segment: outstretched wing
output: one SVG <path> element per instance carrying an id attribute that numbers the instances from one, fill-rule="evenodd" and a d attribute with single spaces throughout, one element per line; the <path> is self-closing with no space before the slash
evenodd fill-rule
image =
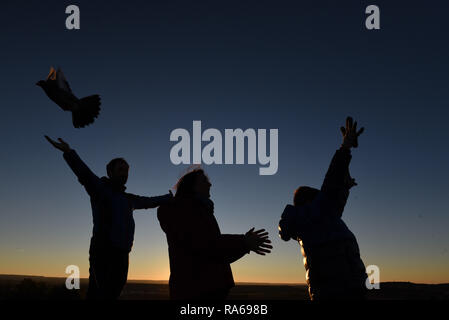
<path id="1" fill-rule="evenodd" d="M 59 88 L 65 91 L 73 94 L 68 82 L 67 81 L 60 67 L 57 71 L 56 73 L 56 77 L 57 83 Z"/>
<path id="2" fill-rule="evenodd" d="M 46 80 L 56 80 L 56 71 L 51 65 L 50 71 L 48 75 Z"/>

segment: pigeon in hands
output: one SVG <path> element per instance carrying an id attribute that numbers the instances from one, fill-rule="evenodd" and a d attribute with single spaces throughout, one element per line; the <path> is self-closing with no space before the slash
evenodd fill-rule
<path id="1" fill-rule="evenodd" d="M 41 87 L 45 92 L 49 98 L 65 111 L 72 111 L 72 121 L 75 128 L 81 128 L 94 122 L 100 111 L 100 95 L 92 95 L 79 99 L 74 95 L 61 69 L 60 68 L 56 71 L 52 66 L 46 80 L 41 80 L 36 83 L 36 85 Z"/>

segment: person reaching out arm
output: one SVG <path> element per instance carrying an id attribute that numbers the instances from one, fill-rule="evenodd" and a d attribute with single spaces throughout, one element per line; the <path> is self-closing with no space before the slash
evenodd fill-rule
<path id="1" fill-rule="evenodd" d="M 90 197 L 90 201 L 92 210 L 93 228 L 89 252 L 89 285 L 87 295 L 88 299 L 118 299 L 127 279 L 129 260 L 129 254 L 132 249 L 134 239 L 135 223 L 133 216 L 133 209 L 143 209 L 154 208 L 162 204 L 169 203 L 173 197 L 169 194 L 157 197 L 144 197 L 125 192 L 129 169 L 129 165 L 124 158 L 114 158 L 106 165 L 107 177 L 97 177 L 80 158 L 74 150 L 70 148 L 69 144 L 60 138 L 56 141 L 46 136 L 48 142 L 57 149 L 63 152 L 63 157 L 77 177 L 79 181 L 85 188 Z"/>
<path id="2" fill-rule="evenodd" d="M 364 129 L 357 130 L 357 124 L 350 116 L 346 120 L 346 127 L 341 127 L 343 142 L 340 148 L 334 154 L 320 190 L 305 186 L 299 187 L 294 194 L 294 205 L 286 205 L 279 224 L 279 236 L 286 241 L 293 239 L 297 240 L 301 247 L 309 292 L 309 296 L 313 300 L 364 299 L 366 291 L 365 282 L 367 277 L 364 264 L 360 257 L 360 252 L 356 238 L 341 218 L 349 195 L 349 189 L 356 184 L 354 179 L 349 175 L 349 165 L 351 158 L 351 148 L 358 148 L 358 138 Z"/>
<path id="3" fill-rule="evenodd" d="M 70 148 L 69 144 L 62 139 L 58 137 L 58 142 L 45 135 L 46 140 L 57 149 L 63 152 L 63 156 L 66 161 L 70 167 L 77 177 L 79 181 L 85 188 L 88 194 L 92 197 L 99 197 L 106 196 L 106 191 L 101 182 L 100 178 L 92 172 L 89 168 L 81 159 L 78 155 L 75 150 Z"/>
<path id="4" fill-rule="evenodd" d="M 346 127 L 340 127 L 343 137 L 343 141 L 340 149 L 336 151 L 332 159 L 321 188 L 321 192 L 320 196 L 317 200 L 322 197 L 322 198 L 319 204 L 321 213 L 326 212 L 326 214 L 336 217 L 341 217 L 351 188 L 357 184 L 354 179 L 350 176 L 349 169 L 349 164 L 351 160 L 351 148 L 358 148 L 358 137 L 363 133 L 364 129 L 363 127 L 357 132 L 357 122 L 353 122 L 353 118 L 349 117 L 346 120 Z"/>

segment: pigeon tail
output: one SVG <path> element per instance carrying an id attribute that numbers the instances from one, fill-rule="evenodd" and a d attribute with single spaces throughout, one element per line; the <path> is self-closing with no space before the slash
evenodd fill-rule
<path id="1" fill-rule="evenodd" d="M 80 128 L 90 124 L 94 122 L 95 118 L 98 117 L 100 110 L 100 104 L 101 104 L 99 95 L 91 95 L 78 100 L 78 108 L 72 111 L 72 118 L 73 124 L 75 128 Z"/>

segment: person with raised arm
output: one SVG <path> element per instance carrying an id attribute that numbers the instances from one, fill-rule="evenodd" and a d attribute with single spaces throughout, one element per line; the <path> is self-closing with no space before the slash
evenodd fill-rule
<path id="1" fill-rule="evenodd" d="M 59 142 L 53 140 L 47 136 L 44 137 L 57 149 L 63 152 L 63 157 L 89 195 L 92 209 L 93 223 L 93 229 L 89 252 L 89 284 L 86 299 L 117 299 L 127 281 L 129 258 L 129 254 L 133 245 L 135 226 L 133 215 L 134 209 L 143 209 L 154 208 L 171 201 L 173 197 L 171 193 L 162 196 L 150 197 L 140 196 L 125 192 L 129 169 L 128 163 L 122 158 L 115 158 L 107 164 L 107 177 L 100 178 L 94 174 L 78 155 L 66 142 L 59 138 Z"/>
<path id="2" fill-rule="evenodd" d="M 299 241 L 302 253 L 309 293 L 311 300 L 338 300 L 343 299 L 356 300 L 365 299 L 367 273 L 360 255 L 359 247 L 356 238 L 343 221 L 342 216 L 349 194 L 350 188 L 357 185 L 349 172 L 349 164 L 351 160 L 351 148 L 358 148 L 358 137 L 364 131 L 364 127 L 357 131 L 357 123 L 353 121 L 350 116 L 346 120 L 346 127 L 341 127 L 343 142 L 340 148 L 334 154 L 320 190 L 305 186 L 299 187 L 294 194 L 294 205 L 286 205 L 279 224 L 279 233 L 281 238 L 286 241 L 293 239 Z"/>

